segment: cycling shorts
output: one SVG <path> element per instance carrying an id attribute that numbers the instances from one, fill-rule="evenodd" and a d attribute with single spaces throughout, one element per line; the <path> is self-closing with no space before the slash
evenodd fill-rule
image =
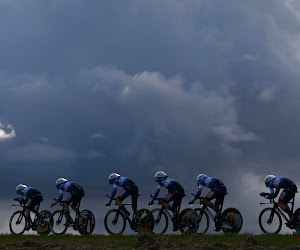
<path id="1" fill-rule="evenodd" d="M 287 203 L 294 197 L 296 192 L 297 192 L 297 188 L 295 184 L 291 184 L 289 188 L 285 188 L 282 192 L 279 198 L 279 200 L 285 203 Z"/>
<path id="2" fill-rule="evenodd" d="M 43 197 L 41 193 L 36 189 L 34 189 L 33 188 L 32 193 L 30 197 L 28 197 L 28 202 L 27 200 L 26 206 L 31 210 L 36 206 L 40 204 L 43 199 Z"/>
<path id="3" fill-rule="evenodd" d="M 129 181 L 127 186 L 120 192 L 117 198 L 118 200 L 122 201 L 129 196 L 133 197 L 132 198 L 132 207 L 137 207 L 138 193 L 138 188 L 134 182 L 133 181 Z"/>
<path id="4" fill-rule="evenodd" d="M 206 196 L 206 199 L 210 201 L 214 199 L 216 199 L 216 203 L 220 204 L 223 203 L 224 199 L 224 198 L 226 194 L 227 189 L 226 186 L 222 185 L 218 188 L 215 188 L 209 192 Z"/>
<path id="5" fill-rule="evenodd" d="M 70 192 L 65 201 L 68 205 L 77 206 L 77 205 L 81 200 L 84 195 L 84 193 L 83 189 L 79 189 L 75 190 L 71 192 Z"/>
<path id="6" fill-rule="evenodd" d="M 170 203 L 168 202 L 174 201 L 172 207 L 175 208 L 176 208 L 181 205 L 181 202 L 183 198 L 185 195 L 184 189 L 182 187 L 178 182 L 175 182 L 171 184 L 168 189 L 168 194 L 165 196 L 164 201 Z"/>

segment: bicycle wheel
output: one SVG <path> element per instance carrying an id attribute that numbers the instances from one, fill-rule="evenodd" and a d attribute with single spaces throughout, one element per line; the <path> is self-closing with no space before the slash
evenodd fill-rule
<path id="1" fill-rule="evenodd" d="M 17 211 L 12 214 L 12 215 L 9 222 L 9 227 L 12 234 L 23 234 L 25 230 L 26 223 L 26 219 L 25 215 L 23 211 Z"/>
<path id="2" fill-rule="evenodd" d="M 193 210 L 194 211 L 190 214 L 189 218 L 190 217 L 188 222 L 189 224 L 189 230 L 193 233 L 201 234 L 205 234 L 208 231 L 210 223 L 209 217 L 206 211 L 201 208 L 197 208 Z"/>
<path id="3" fill-rule="evenodd" d="M 50 224 L 51 230 L 53 234 L 61 235 L 65 233 L 67 230 L 67 226 L 65 226 L 66 220 L 65 216 L 63 215 L 63 211 L 61 210 L 57 210 L 51 215 L 50 220 Z"/>
<path id="4" fill-rule="evenodd" d="M 180 214 L 179 215 L 178 220 L 179 224 L 179 228 L 182 234 L 183 233 L 191 233 L 191 231 L 189 229 L 189 223 L 188 223 L 190 215 L 193 211 L 193 209 L 189 208 L 185 208 L 187 209 L 182 210 Z"/>
<path id="5" fill-rule="evenodd" d="M 168 227 L 168 219 L 167 215 L 162 209 L 158 208 L 152 210 L 147 217 L 147 225 L 150 233 L 157 234 L 161 234 L 161 235 L 165 233 Z"/>
<path id="6" fill-rule="evenodd" d="M 273 209 L 274 208 L 266 208 L 262 210 L 259 216 L 259 225 L 262 231 L 266 234 L 272 234 L 270 233 L 277 234 L 281 230 L 282 224 L 282 219 L 280 215 L 275 209 L 274 214 L 272 221 L 271 219 L 270 221 L 270 216 Z"/>
<path id="7" fill-rule="evenodd" d="M 42 210 L 35 219 L 34 223 L 36 226 L 36 230 L 38 234 L 43 235 L 47 235 L 51 232 L 50 221 L 51 216 L 51 212 L 47 210 Z"/>
<path id="8" fill-rule="evenodd" d="M 300 232 L 300 208 L 298 208 L 294 213 L 294 214 L 296 217 L 295 218 L 296 222 L 295 229 L 299 234 Z"/>
<path id="9" fill-rule="evenodd" d="M 147 221 L 147 216 L 149 215 L 150 211 L 151 210 L 145 209 L 141 209 L 138 211 L 139 221 L 140 222 L 136 223 L 136 228 L 138 233 L 142 234 L 143 233 L 147 233 L 149 229 L 148 230 Z"/>
<path id="10" fill-rule="evenodd" d="M 235 208 L 228 208 L 222 213 L 221 217 L 222 221 L 223 224 L 221 228 L 224 233 L 234 234 L 238 234 L 241 230 L 243 225 L 243 221 L 242 214 Z"/>
<path id="11" fill-rule="evenodd" d="M 89 210 L 85 210 L 87 209 L 81 211 L 76 224 L 78 225 L 77 229 L 81 235 L 87 235 L 91 234 L 94 230 L 95 226 L 95 218 L 93 213 Z"/>
<path id="12" fill-rule="evenodd" d="M 126 225 L 126 221 L 123 217 L 123 214 L 117 211 L 119 210 L 116 209 L 111 209 L 110 212 L 109 210 L 105 216 L 104 221 L 105 227 L 106 229 L 109 234 L 114 234 L 118 235 L 123 233 L 125 229 Z"/>

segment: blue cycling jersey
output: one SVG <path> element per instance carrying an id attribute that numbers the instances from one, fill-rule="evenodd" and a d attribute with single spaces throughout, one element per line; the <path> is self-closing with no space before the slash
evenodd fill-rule
<path id="1" fill-rule="evenodd" d="M 77 192 L 78 190 L 78 185 L 82 190 L 82 187 L 75 183 L 71 182 L 65 182 L 67 183 L 62 183 L 59 187 L 59 196 L 57 200 L 56 201 L 57 204 L 58 202 L 62 201 L 63 197 L 63 193 L 65 192 L 69 192 L 69 193 L 73 192 Z"/>
<path id="2" fill-rule="evenodd" d="M 199 198 L 201 194 L 202 190 L 204 186 L 208 188 L 209 188 L 214 191 L 215 190 L 219 188 L 223 185 L 224 186 L 223 182 L 218 179 L 214 177 L 204 177 L 199 181 L 199 185 L 197 195 L 196 193 L 195 199 Z"/>
<path id="3" fill-rule="evenodd" d="M 270 191 L 270 193 L 265 196 L 270 199 L 276 198 L 281 188 L 286 189 L 290 187 L 295 184 L 287 178 L 283 177 L 278 177 L 280 178 L 276 178 L 270 181 L 269 185 Z M 275 188 L 275 192 L 274 190 Z"/>
<path id="4" fill-rule="evenodd" d="M 170 191 L 170 189 L 173 183 L 175 183 L 177 182 L 173 179 L 166 177 L 164 178 L 163 178 L 158 181 L 158 185 L 155 193 L 153 199 L 154 201 L 157 198 L 161 189 L 161 187 L 163 187 L 169 190 L 167 191 Z"/>
<path id="5" fill-rule="evenodd" d="M 36 194 L 33 188 L 31 187 L 26 187 L 22 188 L 22 189 L 18 191 L 18 193 L 21 197 L 19 199 L 20 202 L 25 204 L 26 202 L 27 204 L 28 199 L 31 199 L 33 195 L 35 195 Z"/>
<path id="6" fill-rule="evenodd" d="M 133 185 L 133 181 L 126 177 L 120 177 L 116 179 L 113 183 L 113 189 L 110 199 L 111 197 L 111 201 L 113 200 L 115 196 L 117 191 L 117 187 L 121 187 L 125 188 L 129 186 Z"/>

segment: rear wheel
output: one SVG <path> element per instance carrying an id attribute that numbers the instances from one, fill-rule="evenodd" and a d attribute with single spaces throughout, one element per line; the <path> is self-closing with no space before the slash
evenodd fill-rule
<path id="1" fill-rule="evenodd" d="M 25 230 L 26 223 L 26 219 L 25 215 L 23 211 L 17 211 L 12 214 L 12 215 L 9 222 L 9 227 L 12 234 L 23 234 Z"/>
<path id="2" fill-rule="evenodd" d="M 67 226 L 65 226 L 66 220 L 65 216 L 63 215 L 63 211 L 61 210 L 57 210 L 51 215 L 50 222 L 51 230 L 53 234 L 61 235 L 65 233 L 67 230 Z"/>
<path id="3" fill-rule="evenodd" d="M 149 214 L 147 218 L 147 225 L 150 233 L 157 234 L 161 234 L 161 235 L 165 233 L 168 227 L 168 219 L 167 214 L 160 208 L 156 208 L 158 209 L 153 209 Z"/>
<path id="4" fill-rule="evenodd" d="M 294 213 L 296 222 L 295 229 L 299 234 L 300 232 L 300 208 L 298 208 Z"/>
<path id="5" fill-rule="evenodd" d="M 147 224 L 147 216 L 149 215 L 150 211 L 151 210 L 145 209 L 141 209 L 138 211 L 138 215 L 139 219 L 137 223 L 136 224 L 136 228 L 138 232 L 138 233 L 142 234 L 143 233 L 147 233 L 149 230 Z"/>
<path id="6" fill-rule="evenodd" d="M 179 215 L 179 219 L 178 217 L 179 223 L 179 228 L 182 234 L 183 233 L 191 233 L 191 231 L 189 229 L 189 223 L 190 215 L 193 211 L 193 209 L 189 208 L 185 208 L 187 209 L 182 210 L 180 214 Z"/>
<path id="7" fill-rule="evenodd" d="M 190 214 L 189 223 L 189 228 L 192 233 L 203 234 L 204 234 L 208 231 L 210 223 L 209 217 L 206 211 L 201 208 L 197 208 L 193 210 L 194 211 Z"/>
<path id="8" fill-rule="evenodd" d="M 126 225 L 126 221 L 123 217 L 123 214 L 117 211 L 119 210 L 116 209 L 111 209 L 110 212 L 109 210 L 105 216 L 104 221 L 105 227 L 106 229 L 109 234 L 117 234 L 115 235 L 121 234 L 124 232 Z"/>
<path id="9" fill-rule="evenodd" d="M 282 225 L 282 219 L 280 215 L 276 210 L 273 211 L 273 209 L 274 208 L 266 208 L 262 210 L 259 216 L 259 225 L 262 231 L 266 234 L 276 234 L 280 232 Z M 271 217 L 272 211 L 275 212 L 274 213 L 273 218 Z"/>
<path id="10" fill-rule="evenodd" d="M 50 221 L 51 216 L 51 212 L 47 210 L 44 210 L 40 212 L 34 222 L 37 233 L 41 235 L 47 235 L 51 232 Z"/>
<path id="11" fill-rule="evenodd" d="M 90 210 L 82 210 L 80 213 L 80 214 L 77 221 L 77 229 L 81 235 L 87 235 L 91 234 L 94 230 L 95 226 L 95 218 L 93 214 Z"/>
<path id="12" fill-rule="evenodd" d="M 237 209 L 233 208 L 228 208 L 222 213 L 221 217 L 222 223 L 222 227 L 221 227 L 224 233 L 234 234 L 238 234 L 241 230 L 243 225 L 243 220 L 242 215 Z"/>

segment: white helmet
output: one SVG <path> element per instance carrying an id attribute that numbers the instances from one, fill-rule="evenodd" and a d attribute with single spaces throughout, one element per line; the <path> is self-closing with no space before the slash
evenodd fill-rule
<path id="1" fill-rule="evenodd" d="M 200 180 L 206 177 L 208 177 L 208 176 L 204 174 L 202 174 L 198 175 L 198 177 L 196 179 L 197 184 L 199 185 Z"/>
<path id="2" fill-rule="evenodd" d="M 68 182 L 68 180 L 64 178 L 60 178 L 59 179 L 58 178 L 56 182 L 57 190 L 61 184 Z"/>
<path id="3" fill-rule="evenodd" d="M 161 171 L 160 171 L 156 172 L 156 174 L 154 176 L 156 182 L 163 178 L 168 177 L 168 176 L 165 172 Z"/>
<path id="4" fill-rule="evenodd" d="M 265 178 L 265 183 L 268 188 L 269 186 L 270 181 L 276 178 L 276 176 L 272 175 L 267 175 Z"/>
<path id="5" fill-rule="evenodd" d="M 28 185 L 20 184 L 18 185 L 17 185 L 16 189 L 16 193 L 17 193 L 24 188 L 28 187 L 26 186 Z"/>
<path id="6" fill-rule="evenodd" d="M 114 180 L 120 177 L 120 174 L 117 173 L 113 173 L 109 175 L 108 179 L 110 184 L 113 184 Z"/>

